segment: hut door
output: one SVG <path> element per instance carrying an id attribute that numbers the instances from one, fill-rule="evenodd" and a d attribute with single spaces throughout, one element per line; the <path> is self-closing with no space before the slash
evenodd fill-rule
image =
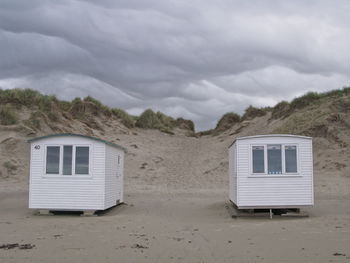
<path id="1" fill-rule="evenodd" d="M 116 178 L 116 189 L 117 187 L 116 196 L 116 200 L 120 199 L 121 195 L 121 158 L 119 154 L 117 157 L 117 161 Z"/>

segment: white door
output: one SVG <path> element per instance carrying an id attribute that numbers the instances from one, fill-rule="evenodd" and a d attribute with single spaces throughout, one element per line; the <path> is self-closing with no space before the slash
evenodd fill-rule
<path id="1" fill-rule="evenodd" d="M 121 179 L 122 181 L 121 172 L 121 157 L 118 153 L 117 157 L 117 161 L 116 178 L 116 200 L 120 200 L 121 196 Z"/>

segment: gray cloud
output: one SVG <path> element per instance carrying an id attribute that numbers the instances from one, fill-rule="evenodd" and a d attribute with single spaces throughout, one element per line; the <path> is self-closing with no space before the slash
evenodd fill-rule
<path id="1" fill-rule="evenodd" d="M 121 107 L 135 115 L 150 107 L 176 117 L 181 116 L 195 120 L 198 129 L 212 128 L 220 116 L 229 111 L 242 113 L 248 105 L 261 106 L 272 105 L 283 99 L 289 100 L 308 91 L 324 91 L 350 85 L 350 54 L 347 50 L 350 43 L 350 4 L 347 0 L 337 1 L 257 1 L 198 1 L 163 1 L 159 0 L 143 1 L 138 0 L 120 1 L 109 0 L 93 1 L 73 0 L 51 1 L 41 0 L 29 1 L 3 0 L 0 9 L 0 86 L 5 88 L 28 87 L 66 99 L 71 99 L 76 96 L 93 96 L 112 107 Z"/>

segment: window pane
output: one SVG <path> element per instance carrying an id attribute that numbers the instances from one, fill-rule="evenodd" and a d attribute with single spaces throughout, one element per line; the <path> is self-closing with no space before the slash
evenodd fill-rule
<path id="1" fill-rule="evenodd" d="M 296 173 L 297 171 L 297 159 L 296 150 L 296 146 L 285 146 L 285 154 L 286 172 L 289 173 Z"/>
<path id="2" fill-rule="evenodd" d="M 281 149 L 281 145 L 269 145 L 267 146 L 268 158 L 268 174 L 282 174 L 282 164 Z"/>
<path id="3" fill-rule="evenodd" d="M 72 173 L 72 146 L 64 146 L 63 159 L 63 175 L 71 175 Z"/>
<path id="4" fill-rule="evenodd" d="M 76 147 L 76 154 L 75 169 L 75 173 L 78 174 L 88 174 L 89 172 L 89 147 Z"/>
<path id="5" fill-rule="evenodd" d="M 60 147 L 58 146 L 49 146 L 47 147 L 46 166 L 46 174 L 59 174 L 59 170 L 60 154 Z"/>
<path id="6" fill-rule="evenodd" d="M 265 172 L 264 161 L 264 146 L 254 146 L 252 147 L 253 155 L 253 173 L 263 173 Z"/>

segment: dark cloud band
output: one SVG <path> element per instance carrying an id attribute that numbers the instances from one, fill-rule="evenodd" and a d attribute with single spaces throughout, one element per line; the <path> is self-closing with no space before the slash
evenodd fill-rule
<path id="1" fill-rule="evenodd" d="M 0 15 L 0 85 L 5 88 L 26 87 L 37 89 L 45 93 L 56 94 L 65 99 L 71 99 L 75 96 L 91 95 L 113 107 L 122 107 L 132 113 L 138 113 L 147 108 L 160 110 L 175 117 L 181 116 L 193 119 L 199 129 L 211 128 L 219 117 L 227 111 L 242 112 L 250 104 L 257 106 L 271 105 L 283 99 L 290 99 L 307 91 L 323 91 L 350 85 L 350 54 L 347 50 L 350 42 L 350 23 L 348 16 L 350 5 L 348 1 L 187 1 L 164 1 L 158 0 L 146 1 L 76 1 L 72 0 L 56 1 L 26 1 L 6 0 L 1 2 Z"/>

